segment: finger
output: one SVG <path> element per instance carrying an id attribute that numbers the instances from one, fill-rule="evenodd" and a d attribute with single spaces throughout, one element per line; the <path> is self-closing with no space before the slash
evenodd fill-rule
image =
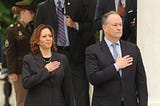
<path id="1" fill-rule="evenodd" d="M 133 57 L 129 57 L 125 59 L 128 61 L 133 61 Z"/>
<path id="2" fill-rule="evenodd" d="M 128 63 L 127 62 L 127 66 L 129 66 L 133 64 L 132 62 Z"/>
<path id="3" fill-rule="evenodd" d="M 123 58 L 125 59 L 131 57 L 130 55 L 125 55 Z"/>
<path id="4" fill-rule="evenodd" d="M 57 61 L 55 61 L 51 63 L 53 64 L 51 65 L 59 65 L 61 63 Z"/>

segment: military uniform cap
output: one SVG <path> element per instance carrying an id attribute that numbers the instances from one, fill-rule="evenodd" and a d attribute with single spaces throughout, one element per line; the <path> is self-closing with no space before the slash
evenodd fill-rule
<path id="1" fill-rule="evenodd" d="M 16 7 L 29 10 L 30 11 L 34 11 L 35 13 L 35 5 L 31 3 L 23 1 L 18 1 L 20 2 L 16 2 L 15 5 Z"/>

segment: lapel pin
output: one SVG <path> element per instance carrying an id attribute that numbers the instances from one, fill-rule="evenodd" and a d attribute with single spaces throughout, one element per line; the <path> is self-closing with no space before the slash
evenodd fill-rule
<path id="1" fill-rule="evenodd" d="M 70 2 L 67 2 L 67 5 L 70 5 Z"/>

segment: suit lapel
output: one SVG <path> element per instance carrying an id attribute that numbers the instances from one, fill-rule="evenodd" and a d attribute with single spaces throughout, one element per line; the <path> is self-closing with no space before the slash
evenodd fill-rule
<path id="1" fill-rule="evenodd" d="M 73 7 L 72 5 L 74 5 L 71 0 L 65 0 L 64 7 L 65 5 L 66 13 L 67 15 L 71 16 Z"/>
<path id="2" fill-rule="evenodd" d="M 115 0 L 105 0 L 110 2 L 109 3 L 110 5 L 111 3 L 110 8 L 109 10 L 113 10 L 116 11 L 116 9 Z"/>
<path id="3" fill-rule="evenodd" d="M 122 54 L 122 57 L 126 55 L 127 53 L 126 47 L 125 43 L 121 40 L 120 41 Z"/>
<path id="4" fill-rule="evenodd" d="M 52 55 L 51 62 L 55 61 L 59 61 L 58 55 L 57 57 L 55 52 L 52 52 Z"/>
<path id="5" fill-rule="evenodd" d="M 43 66 L 44 68 L 45 62 L 44 63 L 43 58 L 41 54 L 42 53 L 37 53 L 36 55 L 35 53 L 34 60 L 36 67 L 38 67 L 37 71 L 38 70 L 39 72 L 39 68 L 40 70 Z"/>
<path id="6" fill-rule="evenodd" d="M 114 63 L 115 61 L 109 49 L 109 48 L 104 39 L 100 42 L 100 46 L 104 55 L 106 56 L 107 61 L 111 62 L 109 63 Z M 117 71 L 117 75 L 120 80 L 120 76 L 118 72 Z"/>
<path id="7" fill-rule="evenodd" d="M 126 43 L 124 41 L 120 40 L 121 48 L 122 53 L 122 57 L 126 56 L 124 55 L 129 55 L 128 49 L 126 48 L 128 48 Z M 124 77 L 127 71 L 128 70 L 124 69 L 122 71 L 122 76 Z"/>
<path id="8" fill-rule="evenodd" d="M 101 48 L 105 55 L 107 59 L 110 59 L 107 61 L 111 61 L 114 62 L 114 59 L 109 49 L 109 48 L 104 39 L 103 39 L 100 44 L 101 46 Z"/>
<path id="9" fill-rule="evenodd" d="M 126 15 L 128 13 L 129 7 L 131 3 L 130 4 L 130 0 L 126 0 L 126 4 L 125 11 Z"/>

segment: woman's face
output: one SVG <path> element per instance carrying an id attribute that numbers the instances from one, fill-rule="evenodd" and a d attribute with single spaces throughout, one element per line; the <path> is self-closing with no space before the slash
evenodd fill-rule
<path id="1" fill-rule="evenodd" d="M 43 30 L 42 28 L 40 35 L 38 44 L 41 50 L 42 49 L 51 49 L 53 41 L 53 36 L 51 32 L 48 28 L 44 28 Z"/>
<path id="2" fill-rule="evenodd" d="M 22 11 L 21 16 L 22 18 L 23 16 L 22 20 L 23 18 L 23 21 L 28 22 L 32 21 L 35 15 L 36 14 L 32 11 L 26 9 Z"/>

